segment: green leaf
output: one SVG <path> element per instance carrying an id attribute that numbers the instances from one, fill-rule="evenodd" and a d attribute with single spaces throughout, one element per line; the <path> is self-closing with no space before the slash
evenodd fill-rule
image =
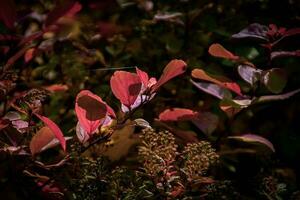
<path id="1" fill-rule="evenodd" d="M 284 88 L 287 82 L 287 77 L 286 72 L 282 69 L 278 68 L 274 68 L 272 69 L 267 71 L 265 75 L 263 77 L 263 82 L 270 92 L 277 94 L 278 94 L 283 91 Z"/>

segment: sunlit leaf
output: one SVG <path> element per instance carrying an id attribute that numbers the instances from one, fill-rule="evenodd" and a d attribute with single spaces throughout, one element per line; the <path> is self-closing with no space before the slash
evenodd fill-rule
<path id="1" fill-rule="evenodd" d="M 147 87 L 148 86 L 149 78 L 148 74 L 145 72 L 136 67 L 136 72 L 144 86 Z"/>
<path id="2" fill-rule="evenodd" d="M 195 112 L 189 109 L 179 108 L 171 108 L 173 109 L 168 109 L 160 113 L 159 118 L 160 121 L 176 121 L 189 120 L 193 118 L 197 115 L 197 112 Z"/>
<path id="3" fill-rule="evenodd" d="M 53 140 L 55 139 L 55 136 L 52 131 L 49 127 L 45 126 L 46 127 L 42 127 L 33 137 L 30 142 L 30 150 L 32 154 L 33 155 L 34 155 L 43 151 L 43 148 Z"/>
<path id="4" fill-rule="evenodd" d="M 66 150 L 66 141 L 61 130 L 60 129 L 53 121 L 48 118 L 44 116 L 42 116 L 36 113 L 34 113 L 35 115 L 49 127 L 54 135 L 59 141 L 64 151 Z"/>
<path id="5" fill-rule="evenodd" d="M 210 75 L 203 70 L 201 69 L 194 69 L 192 72 L 192 77 L 202 80 L 208 81 L 216 84 L 222 87 L 230 90 L 241 96 L 242 96 L 241 91 L 241 90 L 238 84 L 225 77 L 215 76 Z"/>
<path id="6" fill-rule="evenodd" d="M 98 96 L 87 90 L 83 90 L 78 94 L 76 98 L 75 111 L 80 124 L 88 134 L 93 134 L 101 124 L 102 124 L 108 114 L 109 115 L 115 118 L 115 114 L 113 110 Z"/>
<path id="7" fill-rule="evenodd" d="M 159 88 L 160 87 L 171 79 L 179 75 L 184 73 L 186 71 L 187 65 L 184 61 L 175 59 L 175 60 L 170 61 L 164 69 L 164 70 L 160 78 L 157 82 L 151 89 L 152 92 L 154 92 L 158 90 Z"/>
<path id="8" fill-rule="evenodd" d="M 135 101 L 140 93 L 140 92 L 142 88 L 142 82 L 138 75 L 129 72 L 123 71 L 116 71 L 113 75 L 110 80 L 110 83 L 111 89 L 114 95 L 119 99 L 121 103 L 128 107 L 130 107 Z"/>
<path id="9" fill-rule="evenodd" d="M 226 49 L 221 45 L 217 43 L 216 44 L 212 44 L 209 48 L 208 52 L 213 56 L 217 57 L 222 58 L 233 60 L 238 60 L 239 58 L 239 56 L 237 56 L 232 53 Z"/>

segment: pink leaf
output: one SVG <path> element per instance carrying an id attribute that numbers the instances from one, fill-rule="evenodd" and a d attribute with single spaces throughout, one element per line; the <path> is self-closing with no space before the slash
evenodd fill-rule
<path id="1" fill-rule="evenodd" d="M 159 114 L 159 119 L 161 121 L 178 121 L 189 120 L 193 118 L 197 115 L 197 113 L 189 109 L 179 108 L 175 108 L 171 109 L 168 109 Z"/>
<path id="2" fill-rule="evenodd" d="M 187 67 L 187 65 L 184 61 L 175 59 L 175 60 L 170 61 L 165 68 L 163 72 L 163 73 L 158 81 L 151 89 L 151 91 L 152 93 L 158 90 L 159 88 L 160 87 L 171 79 L 185 72 Z"/>
<path id="3" fill-rule="evenodd" d="M 107 114 L 111 116 L 115 117 L 115 114 L 113 110 L 98 96 L 87 90 L 83 90 L 78 94 L 76 98 L 75 111 L 80 124 L 88 134 L 90 134 L 94 133 L 97 129 L 103 122 Z"/>
<path id="4" fill-rule="evenodd" d="M 37 117 L 45 123 L 51 130 L 55 136 L 59 141 L 64 151 L 66 151 L 66 141 L 61 130 L 60 129 L 53 121 L 48 118 L 44 116 L 42 116 L 36 113 L 34 113 Z"/>
<path id="5" fill-rule="evenodd" d="M 4 23 L 9 29 L 13 29 L 14 28 L 14 24 L 16 20 L 17 15 L 16 8 L 15 4 L 13 0 L 8 0 L 4 1 L 0 1 L 0 20 L 4 22 Z"/>
<path id="6" fill-rule="evenodd" d="M 149 78 L 148 74 L 145 72 L 136 67 L 136 72 L 144 86 L 145 87 L 147 87 L 148 86 Z"/>
<path id="7" fill-rule="evenodd" d="M 138 75 L 129 72 L 123 71 L 116 71 L 113 75 L 110 80 L 110 85 L 113 93 L 121 102 L 123 104 L 128 107 L 129 107 L 134 103 L 138 96 L 140 92 L 142 87 L 142 83 Z"/>
<path id="8" fill-rule="evenodd" d="M 212 44 L 209 48 L 208 52 L 213 56 L 217 57 L 222 58 L 233 60 L 238 60 L 239 58 L 239 56 L 234 55 L 234 54 L 227 50 L 221 45 L 217 43 L 216 44 Z"/>
<path id="9" fill-rule="evenodd" d="M 56 5 L 56 6 L 48 15 L 45 22 L 45 25 L 48 26 L 55 24 L 61 17 L 66 16 L 71 17 L 81 10 L 82 9 L 82 5 L 79 2 L 71 0 L 67 0 L 69 1 L 63 1 L 64 3 Z"/>

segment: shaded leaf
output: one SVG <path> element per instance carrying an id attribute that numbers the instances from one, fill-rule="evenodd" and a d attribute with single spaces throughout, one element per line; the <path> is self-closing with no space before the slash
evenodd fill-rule
<path id="1" fill-rule="evenodd" d="M 212 133 L 216 128 L 218 124 L 218 117 L 215 115 L 211 113 L 207 112 L 202 113 L 193 111 L 189 109 L 179 108 L 171 108 L 173 109 L 168 109 L 159 114 L 159 120 L 162 121 L 190 121 L 195 125 L 203 132 L 208 135 Z"/>
<path id="2" fill-rule="evenodd" d="M 198 113 L 197 117 L 193 119 L 192 120 L 193 124 L 197 126 L 201 131 L 207 135 L 209 135 L 217 128 L 219 121 L 219 120 L 218 116 L 209 112 L 203 112 L 199 113 Z"/>
<path id="3" fill-rule="evenodd" d="M 232 36 L 233 39 L 252 39 L 259 40 L 265 42 L 269 41 L 268 40 L 267 33 L 269 28 L 267 26 L 256 23 L 252 23 L 254 24 L 250 24 L 249 26 L 238 33 L 233 35 Z"/>
<path id="4" fill-rule="evenodd" d="M 241 91 L 241 90 L 238 84 L 225 77 L 220 77 L 209 75 L 203 70 L 201 69 L 194 69 L 192 72 L 192 76 L 195 78 L 202 80 L 208 81 L 216 84 L 220 86 L 230 90 L 241 96 L 242 96 Z"/>
<path id="5" fill-rule="evenodd" d="M 127 107 L 129 107 L 134 104 L 135 101 L 140 93 L 140 92 L 142 88 L 142 83 L 138 75 L 129 72 L 123 71 L 116 71 L 113 75 L 110 80 L 110 83 L 111 89 L 113 93 L 120 101 L 123 104 Z"/>
<path id="6" fill-rule="evenodd" d="M 45 123 L 51 130 L 55 136 L 59 141 L 64 151 L 66 150 L 66 141 L 61 130 L 60 129 L 53 121 L 48 118 L 44 116 L 42 116 L 36 113 L 34 113 L 37 117 Z"/>
<path id="7" fill-rule="evenodd" d="M 253 103 L 261 103 L 273 101 L 283 100 L 287 99 L 300 92 L 300 89 L 295 89 L 297 90 L 294 90 L 290 92 L 284 94 L 276 95 L 270 95 L 262 96 L 254 100 L 253 99 Z"/>
<path id="8" fill-rule="evenodd" d="M 285 57 L 299 57 L 300 55 L 300 50 L 295 50 L 297 51 L 277 51 L 271 52 L 271 56 L 270 54 L 271 60 L 278 58 Z"/>
<path id="9" fill-rule="evenodd" d="M 150 124 L 149 125 L 149 121 L 148 123 L 145 119 L 139 118 L 137 119 L 135 119 L 134 122 L 136 126 L 139 126 L 143 128 L 152 128 Z"/>
<path id="10" fill-rule="evenodd" d="M 245 142 L 251 142 L 258 143 L 262 144 L 266 146 L 274 152 L 275 152 L 275 149 L 273 145 L 270 141 L 263 137 L 258 135 L 252 134 L 244 134 L 246 135 L 238 136 L 230 136 L 229 138 L 233 139 L 237 139 L 242 141 Z"/>
<path id="11" fill-rule="evenodd" d="M 226 49 L 221 45 L 217 43 L 213 44 L 209 47 L 209 48 L 208 52 L 213 56 L 217 57 L 222 58 L 233 60 L 238 60 L 239 58 L 239 56 L 237 56 L 232 53 Z"/>
<path id="12" fill-rule="evenodd" d="M 162 74 L 160 78 L 157 82 L 151 89 L 151 91 L 152 93 L 158 90 L 159 88 L 160 87 L 171 79 L 179 75 L 184 73 L 186 71 L 187 65 L 183 60 L 179 60 L 175 59 L 175 60 L 170 61 L 164 69 Z"/>
<path id="13" fill-rule="evenodd" d="M 56 23 L 61 17 L 66 16 L 71 17 L 81 10 L 82 6 L 79 2 L 71 0 L 67 0 L 69 1 L 63 1 L 63 3 L 61 4 L 57 4 L 55 8 L 49 13 L 45 21 L 45 25 L 48 26 L 49 26 Z"/>
<path id="14" fill-rule="evenodd" d="M 238 68 L 238 72 L 241 77 L 247 82 L 252 85 L 253 85 L 258 81 L 260 80 L 260 75 L 261 77 L 262 70 L 253 68 L 252 66 L 246 65 L 239 65 Z"/>
<path id="15" fill-rule="evenodd" d="M 226 89 L 223 88 L 216 84 L 203 82 L 195 82 L 192 80 L 190 80 L 192 84 L 198 88 L 199 89 L 220 99 L 228 98 L 231 99 L 232 97 L 231 93 Z"/>
<path id="16" fill-rule="evenodd" d="M 267 71 L 265 75 L 263 77 L 263 82 L 270 92 L 277 94 L 281 92 L 284 88 L 287 82 L 287 77 L 286 72 L 282 69 L 278 68 L 274 68 L 272 69 Z"/>
<path id="17" fill-rule="evenodd" d="M 0 1 L 0 20 L 3 21 L 7 28 L 12 29 L 14 28 L 14 24 L 16 20 L 17 17 L 16 6 L 13 0 L 7 0 L 3 1 Z"/>
<path id="18" fill-rule="evenodd" d="M 79 121 L 76 126 L 76 133 L 78 140 L 82 143 L 83 143 L 87 142 L 90 137 L 89 135 L 80 124 Z"/>

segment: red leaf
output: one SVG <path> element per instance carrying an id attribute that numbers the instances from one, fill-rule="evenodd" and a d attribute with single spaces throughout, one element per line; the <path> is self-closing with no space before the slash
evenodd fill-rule
<path id="1" fill-rule="evenodd" d="M 25 48 L 20 49 L 18 52 L 8 59 L 8 60 L 4 67 L 4 71 L 6 70 L 11 66 L 20 58 L 21 58 L 28 49 L 28 47 L 23 47 Z"/>
<path id="2" fill-rule="evenodd" d="M 148 86 L 149 78 L 148 74 L 145 72 L 136 67 L 136 72 L 144 86 L 145 87 L 147 87 Z"/>
<path id="3" fill-rule="evenodd" d="M 208 81 L 216 84 L 222 87 L 230 90 L 241 96 L 242 96 L 241 90 L 238 84 L 225 77 L 217 76 L 208 75 L 204 70 L 200 69 L 194 69 L 192 72 L 192 77 L 202 80 Z"/>
<path id="4" fill-rule="evenodd" d="M 186 70 L 187 65 L 184 61 L 175 59 L 175 60 L 170 61 L 165 68 L 163 72 L 163 73 L 158 81 L 151 89 L 151 91 L 152 93 L 158 90 L 159 88 L 160 87 L 171 79 L 185 72 Z"/>
<path id="5" fill-rule="evenodd" d="M 209 48 L 208 52 L 213 56 L 217 57 L 222 58 L 233 60 L 238 60 L 239 58 L 239 56 L 234 55 L 234 54 L 227 50 L 221 45 L 217 43 L 216 44 L 212 44 Z"/>
<path id="6" fill-rule="evenodd" d="M 48 15 L 45 22 L 45 25 L 48 26 L 55 24 L 61 17 L 66 16 L 71 17 L 73 16 L 82 9 L 82 5 L 78 2 L 76 1 L 71 0 L 67 1 L 62 1 L 65 3 L 61 4 L 58 4 Z"/>
<path id="7" fill-rule="evenodd" d="M 202 113 L 196 112 L 189 109 L 179 108 L 175 108 L 171 109 L 168 109 L 159 114 L 159 120 L 162 121 L 190 121 L 206 134 L 208 135 L 213 132 L 216 128 L 218 124 L 218 120 L 219 121 L 217 116 L 211 113 L 206 112 Z"/>
<path id="8" fill-rule="evenodd" d="M 53 121 L 48 118 L 44 116 L 42 116 L 36 113 L 34 113 L 37 117 L 45 123 L 51 130 L 55 136 L 59 141 L 64 151 L 66 150 L 66 141 L 61 130 L 60 129 Z"/>
<path id="9" fill-rule="evenodd" d="M 98 96 L 87 90 L 83 90 L 78 94 L 76 98 L 75 111 L 80 124 L 88 134 L 90 134 L 94 133 L 97 129 L 103 122 L 107 114 L 111 116 L 115 117 L 115 114 L 113 110 Z"/>
<path id="10" fill-rule="evenodd" d="M 193 118 L 197 115 L 197 112 L 195 112 L 189 109 L 179 108 L 174 108 L 172 109 L 168 109 L 159 114 L 159 120 L 162 121 L 178 121 L 189 120 Z"/>
<path id="11" fill-rule="evenodd" d="M 4 22 L 4 23 L 9 29 L 13 29 L 14 28 L 14 24 L 16 20 L 17 14 L 15 4 L 13 0 L 7 0 L 5 1 L 0 1 L 0 20 Z"/>
<path id="12" fill-rule="evenodd" d="M 25 53 L 24 57 L 25 63 L 27 63 L 32 60 L 36 53 L 36 49 L 35 48 L 32 48 L 28 49 Z"/>
<path id="13" fill-rule="evenodd" d="M 51 92 L 56 92 L 65 91 L 69 89 L 67 85 L 59 84 L 55 84 L 48 86 L 44 87 L 45 89 Z"/>
<path id="14" fill-rule="evenodd" d="M 0 130 L 1 130 L 7 127 L 9 124 L 10 123 L 9 120 L 0 118 Z"/>
<path id="15" fill-rule="evenodd" d="M 46 127 L 42 127 L 33 137 L 30 142 L 30 150 L 33 156 L 34 155 L 42 151 L 43 151 L 43 147 L 47 146 L 47 144 L 48 144 L 55 139 L 55 136 L 49 127 L 45 126 Z"/>
<path id="16" fill-rule="evenodd" d="M 129 72 L 123 71 L 116 71 L 113 75 L 110 80 L 110 85 L 113 93 L 121 102 L 123 104 L 128 107 L 129 107 L 134 103 L 138 96 L 140 92 L 142 87 L 142 83 L 141 80 L 138 75 Z"/>

